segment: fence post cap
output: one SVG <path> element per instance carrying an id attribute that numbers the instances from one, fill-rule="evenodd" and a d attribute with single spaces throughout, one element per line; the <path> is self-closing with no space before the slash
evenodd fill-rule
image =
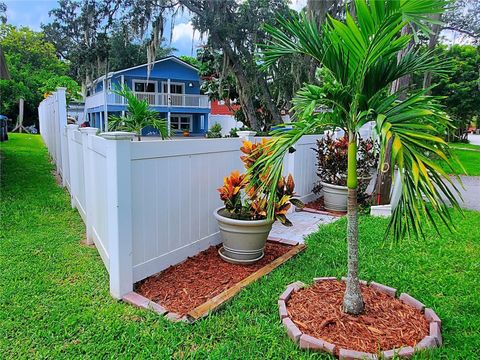
<path id="1" fill-rule="evenodd" d="M 79 125 L 77 124 L 67 124 L 67 128 L 75 129 L 79 128 Z"/>
<path id="2" fill-rule="evenodd" d="M 131 132 L 117 131 L 113 131 L 115 132 L 105 132 L 100 134 L 100 136 L 108 140 L 132 140 L 136 134 Z"/>
<path id="3" fill-rule="evenodd" d="M 91 134 L 95 134 L 97 133 L 99 129 L 94 127 L 79 127 L 79 131 L 82 133 Z"/>
<path id="4" fill-rule="evenodd" d="M 57 91 L 60 91 L 58 90 L 62 91 L 66 91 L 68 89 L 65 87 L 57 87 Z"/>

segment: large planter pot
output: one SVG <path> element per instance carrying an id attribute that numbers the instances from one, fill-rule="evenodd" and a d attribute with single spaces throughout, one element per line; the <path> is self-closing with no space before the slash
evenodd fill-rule
<path id="1" fill-rule="evenodd" d="M 345 186 L 341 186 L 329 184 L 330 183 L 321 182 L 323 192 L 324 200 L 324 205 L 325 209 L 332 211 L 338 211 L 343 212 L 347 211 L 348 192 L 348 188 Z"/>
<path id="2" fill-rule="evenodd" d="M 238 134 L 239 138 L 247 141 L 251 141 L 256 134 L 258 132 L 254 131 L 251 131 L 245 130 L 243 131 L 237 131 L 237 136 Z"/>
<path id="3" fill-rule="evenodd" d="M 234 263 L 249 264 L 257 261 L 263 258 L 265 245 L 273 224 L 273 220 L 241 220 L 233 219 L 223 216 L 219 212 L 224 208 L 220 208 L 214 211 L 214 215 L 217 220 L 223 242 L 223 246 L 219 251 L 219 255 L 226 261 Z"/>

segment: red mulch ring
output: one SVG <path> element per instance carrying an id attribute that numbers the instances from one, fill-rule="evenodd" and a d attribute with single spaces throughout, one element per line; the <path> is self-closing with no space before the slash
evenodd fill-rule
<path id="1" fill-rule="evenodd" d="M 247 265 L 241 265 L 228 263 L 221 259 L 218 253 L 218 247 L 213 246 L 179 264 L 172 266 L 161 272 L 137 283 L 135 291 L 147 298 L 158 303 L 168 310 L 183 316 L 193 309 L 226 290 L 279 257 L 291 250 L 292 246 L 268 241 L 265 250 L 265 256 L 255 264 Z"/>
<path id="2" fill-rule="evenodd" d="M 371 353 L 408 346 L 413 346 L 429 334 L 429 324 L 420 311 L 368 286 L 360 285 L 365 303 L 365 313 L 357 317 L 346 314 L 342 312 L 343 295 L 345 290 L 345 282 L 336 281 L 322 281 L 293 293 L 287 304 L 288 315 L 301 331 L 316 338 L 322 339 L 336 345 L 337 349 L 342 348 Z"/>
<path id="3" fill-rule="evenodd" d="M 325 209 L 324 204 L 323 196 L 319 198 L 306 204 L 305 203 L 305 208 L 320 211 L 331 214 L 337 216 L 342 216 L 346 214 L 346 212 L 337 211 L 333 211 Z"/>

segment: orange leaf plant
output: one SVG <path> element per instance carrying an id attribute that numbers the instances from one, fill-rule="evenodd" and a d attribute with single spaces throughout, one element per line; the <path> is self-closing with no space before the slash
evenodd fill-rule
<path id="1" fill-rule="evenodd" d="M 233 171 L 229 176 L 224 178 L 224 182 L 222 187 L 218 189 L 221 199 L 224 203 L 225 207 L 225 212 L 229 217 L 244 220 L 259 220 L 267 218 L 267 202 L 268 192 L 259 193 L 255 187 L 252 178 L 257 177 L 256 180 L 265 181 L 268 173 L 268 168 L 259 167 L 252 175 L 241 174 L 237 171 Z M 279 221 L 286 226 L 292 226 L 286 215 L 292 204 L 297 207 L 303 208 L 304 204 L 297 198 L 295 198 L 293 177 L 290 173 L 287 177 L 281 177 L 275 189 L 275 219 Z M 269 152 L 269 141 L 263 138 L 261 143 L 252 143 L 249 141 L 244 141 L 243 145 L 240 149 L 243 154 L 241 159 L 246 169 L 251 168 L 262 155 Z"/>

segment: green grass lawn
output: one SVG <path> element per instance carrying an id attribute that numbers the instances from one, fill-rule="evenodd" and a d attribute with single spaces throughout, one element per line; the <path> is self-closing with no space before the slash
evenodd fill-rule
<path id="1" fill-rule="evenodd" d="M 453 152 L 458 158 L 465 170 L 461 170 L 463 169 L 457 163 L 451 162 L 454 168 L 453 173 L 456 174 L 474 176 L 480 176 L 480 147 L 475 145 L 467 144 L 450 144 L 450 146 L 454 148 Z M 436 160 L 442 167 L 446 172 L 451 173 L 453 172 L 447 167 L 443 161 Z M 478 148 L 478 151 L 475 149 Z"/>
<path id="2" fill-rule="evenodd" d="M 468 143 L 449 143 L 450 146 L 454 148 L 467 149 L 471 149 L 480 151 L 480 146 Z"/>
<path id="3" fill-rule="evenodd" d="M 39 136 L 11 134 L 9 142 L 2 144 L 0 250 L 0 358 L 153 358 L 246 359 L 331 358 L 325 355 L 300 351 L 287 337 L 278 319 L 277 298 L 287 284 L 296 280 L 310 282 L 314 276 L 343 276 L 346 271 L 345 219 L 324 227 L 308 239 L 308 247 L 303 253 L 244 290 L 218 312 L 192 325 L 171 323 L 151 312 L 134 308 L 111 298 L 108 291 L 108 275 L 96 250 L 79 244 L 84 237 L 84 227 L 79 215 L 70 208 L 70 198 L 66 191 L 57 186 L 52 175 L 53 170 Z M 361 278 L 390 285 L 410 294 L 434 309 L 443 321 L 444 347 L 431 353 L 418 354 L 415 358 L 430 359 L 474 359 L 480 356 L 480 212 L 465 212 L 466 218 L 454 215 L 459 228 L 458 233 L 440 238 L 431 231 L 425 240 L 402 242 L 391 247 L 381 241 L 387 220 L 361 216 L 360 223 Z"/>

